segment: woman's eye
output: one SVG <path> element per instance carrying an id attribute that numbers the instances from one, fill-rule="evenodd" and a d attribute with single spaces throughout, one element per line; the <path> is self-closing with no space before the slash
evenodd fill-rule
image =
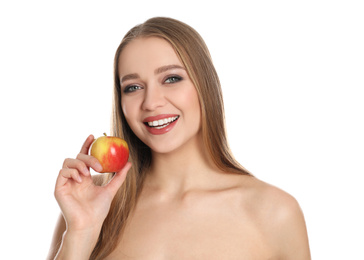
<path id="1" fill-rule="evenodd" d="M 137 90 L 141 89 L 141 87 L 136 85 L 132 85 L 125 87 L 123 92 L 125 93 L 129 93 L 134 92 Z"/>
<path id="2" fill-rule="evenodd" d="M 178 76 L 170 76 L 172 77 L 168 77 L 165 81 L 165 83 L 175 83 L 181 80 L 182 80 L 182 78 Z"/>

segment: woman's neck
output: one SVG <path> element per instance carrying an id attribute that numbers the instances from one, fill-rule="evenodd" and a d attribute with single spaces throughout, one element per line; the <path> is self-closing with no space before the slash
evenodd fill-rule
<path id="1" fill-rule="evenodd" d="M 204 148 L 202 138 L 197 138 L 197 137 L 192 140 L 184 145 L 184 146 L 169 153 L 156 153 L 152 152 L 152 164 L 150 169 L 147 174 L 145 183 L 148 187 L 152 187 L 172 196 L 180 193 L 184 193 L 189 190 L 203 188 L 214 175 L 212 174 L 219 172 L 213 165 L 207 151 Z"/>

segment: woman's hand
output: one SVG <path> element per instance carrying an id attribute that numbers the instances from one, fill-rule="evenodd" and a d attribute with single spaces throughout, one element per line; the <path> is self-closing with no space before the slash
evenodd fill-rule
<path id="1" fill-rule="evenodd" d="M 96 228 L 100 229 L 109 211 L 112 200 L 117 191 L 124 181 L 127 173 L 131 166 L 129 162 L 126 165 L 120 172 L 116 173 L 112 180 L 106 186 L 96 186 L 93 181 L 89 169 L 91 168 L 98 172 L 102 171 L 102 167 L 96 158 L 88 155 L 89 149 L 95 138 L 90 134 L 83 145 L 81 150 L 76 159 L 66 159 L 56 181 L 55 194 L 56 199 L 60 207 L 67 225 L 67 231 L 80 232 L 94 231 Z"/>

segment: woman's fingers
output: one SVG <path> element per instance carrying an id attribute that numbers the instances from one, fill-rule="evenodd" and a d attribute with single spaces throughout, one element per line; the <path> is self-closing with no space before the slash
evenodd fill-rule
<path id="1" fill-rule="evenodd" d="M 87 167 L 85 171 L 85 167 L 84 167 L 80 165 L 76 165 L 76 167 L 86 176 L 90 175 L 88 168 L 89 167 L 93 168 L 95 171 L 100 172 L 102 171 L 102 167 L 98 160 L 95 158 L 89 155 L 88 156 L 89 150 L 90 148 L 95 139 L 93 135 L 90 135 L 85 141 L 82 147 L 80 152 L 77 157 L 77 159 L 84 162 Z M 82 168 L 78 168 L 77 166 L 81 167 Z"/>
<path id="2" fill-rule="evenodd" d="M 91 167 L 93 169 L 98 172 L 101 172 L 103 168 L 98 160 L 94 157 L 86 154 L 80 153 L 77 156 L 77 158 L 78 160 L 84 162 L 87 167 Z"/>
<path id="3" fill-rule="evenodd" d="M 84 154 L 88 154 L 88 152 L 94 140 L 95 140 L 93 135 L 89 135 L 85 141 L 81 149 L 80 153 Z"/>
<path id="4" fill-rule="evenodd" d="M 69 168 L 76 169 L 85 176 L 89 176 L 90 174 L 88 167 L 88 165 L 83 161 L 78 159 L 74 159 L 68 158 L 64 160 L 63 168 Z"/>
<path id="5" fill-rule="evenodd" d="M 105 188 L 108 189 L 111 193 L 113 197 L 114 197 L 117 191 L 121 186 L 125 180 L 127 173 L 131 167 L 132 166 L 130 162 L 127 162 L 127 163 L 122 170 L 116 173 L 115 174 L 111 181 L 107 184 Z"/>
<path id="6" fill-rule="evenodd" d="M 62 169 L 61 169 L 56 182 L 56 188 L 62 187 L 63 186 L 71 179 L 79 183 L 83 182 L 82 181 L 82 179 L 80 175 L 79 174 L 78 170 L 74 169 L 64 168 Z"/>

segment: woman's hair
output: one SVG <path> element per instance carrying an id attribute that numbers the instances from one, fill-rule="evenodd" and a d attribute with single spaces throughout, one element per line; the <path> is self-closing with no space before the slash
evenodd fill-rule
<path id="1" fill-rule="evenodd" d="M 130 152 L 130 160 L 133 166 L 125 181 L 113 200 L 109 213 L 104 223 L 96 246 L 90 259 L 103 259 L 115 249 L 122 233 L 129 215 L 135 205 L 144 180 L 145 173 L 151 163 L 151 149 L 147 146 L 136 136 L 128 125 L 122 110 L 121 99 L 121 90 L 119 72 L 119 57 L 126 45 L 138 37 L 158 37 L 167 41 L 174 49 L 185 68 L 197 91 L 201 107 L 201 129 L 205 148 L 216 167 L 225 172 L 251 175 L 233 157 L 228 144 L 226 134 L 223 101 L 220 82 L 207 47 L 199 34 L 192 28 L 186 24 L 170 18 L 156 17 L 148 20 L 144 23 L 136 26 L 129 31 L 124 37 L 116 52 L 114 60 L 114 96 L 112 122 L 112 135 L 125 139 L 129 146 Z M 104 184 L 111 180 L 112 174 L 104 179 Z"/>

